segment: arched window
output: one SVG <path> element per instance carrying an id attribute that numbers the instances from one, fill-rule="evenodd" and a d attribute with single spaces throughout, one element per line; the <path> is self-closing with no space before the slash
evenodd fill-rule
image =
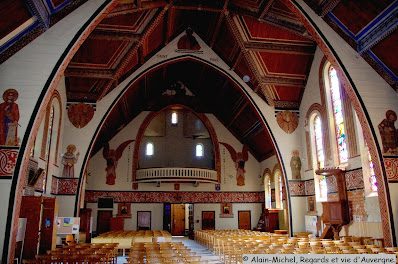
<path id="1" fill-rule="evenodd" d="M 274 175 L 275 189 L 275 196 L 276 208 L 281 209 L 283 209 L 283 188 L 282 175 L 280 169 L 276 170 Z"/>
<path id="2" fill-rule="evenodd" d="M 378 189 L 377 185 L 376 174 L 375 176 L 374 166 L 370 153 L 368 146 L 366 145 L 367 152 L 368 156 L 369 170 L 369 177 L 370 189 L 373 193 L 377 194 Z"/>
<path id="3" fill-rule="evenodd" d="M 268 174 L 266 174 L 264 179 L 265 197 L 265 208 L 269 209 L 272 208 L 271 197 L 271 182 L 270 175 Z"/>
<path id="4" fill-rule="evenodd" d="M 49 119 L 47 135 L 46 143 L 45 156 L 45 175 L 43 178 L 43 192 L 45 192 L 47 182 L 46 182 L 49 169 L 50 159 L 50 154 L 52 139 L 53 134 L 54 118 L 54 108 L 55 107 L 51 106 Z"/>
<path id="5" fill-rule="evenodd" d="M 152 142 L 148 142 L 146 145 L 146 155 L 149 156 L 153 156 L 154 152 L 154 146 Z"/>
<path id="6" fill-rule="evenodd" d="M 313 149 L 315 154 L 313 157 L 313 167 L 316 169 L 321 169 L 325 167 L 325 160 L 323 144 L 323 140 L 322 121 L 319 115 L 315 113 L 312 120 L 312 130 L 313 140 L 312 138 L 313 145 Z M 327 201 L 327 192 L 326 177 L 317 175 L 314 172 L 314 178 L 316 198 L 317 201 Z"/>
<path id="7" fill-rule="evenodd" d="M 325 159 L 323 147 L 322 125 L 319 115 L 316 115 L 313 122 L 314 126 L 313 128 L 314 130 L 315 145 L 316 153 L 316 158 L 317 168 L 321 169 L 324 168 L 325 164 Z"/>
<path id="8" fill-rule="evenodd" d="M 348 154 L 346 140 L 346 136 L 344 120 L 342 103 L 340 91 L 340 86 L 338 77 L 337 72 L 333 66 L 330 66 L 328 74 L 329 78 L 330 90 L 330 95 L 333 113 L 337 145 L 338 155 L 339 153 L 339 159 L 340 163 L 344 163 L 348 162 Z"/>
<path id="9" fill-rule="evenodd" d="M 172 112 L 171 121 L 172 125 L 177 125 L 178 121 L 178 116 L 177 112 Z"/>
<path id="10" fill-rule="evenodd" d="M 203 144 L 199 143 L 197 144 L 196 145 L 196 157 L 203 157 L 204 153 L 204 151 Z"/>

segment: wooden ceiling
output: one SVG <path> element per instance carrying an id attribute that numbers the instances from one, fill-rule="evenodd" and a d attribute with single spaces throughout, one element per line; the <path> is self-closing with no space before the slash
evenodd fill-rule
<path id="1" fill-rule="evenodd" d="M 316 44 L 299 21 L 280 0 L 122 0 L 94 30 L 75 55 L 65 72 L 66 79 L 67 99 L 69 103 L 79 102 L 94 103 L 98 102 L 157 52 L 189 27 L 211 48 L 242 78 L 245 74 L 251 78 L 247 85 L 268 104 L 278 109 L 298 109 L 300 104 L 316 48 Z M 142 111 L 157 110 L 171 104 L 184 104 L 201 113 L 212 113 L 244 144 L 248 145 L 252 154 L 260 161 L 272 155 L 274 151 L 267 130 L 248 100 L 231 80 L 216 70 L 197 61 L 185 60 L 163 66 L 147 74 L 134 84 L 120 100 L 103 126 L 94 148 L 95 153 Z M 391 13 L 397 1 L 380 1 L 364 0 L 360 2 L 351 0 L 304 0 L 323 18 L 356 49 L 362 48 L 361 53 L 392 86 L 396 88 L 397 61 L 396 52 L 391 52 L 397 45 L 397 34 L 390 30 L 377 40 L 372 40 L 354 39 L 365 29 L 367 35 L 371 30 L 369 24 L 396 18 Z M 87 0 L 45 1 L 45 6 L 39 7 L 39 1 L 27 0 L 28 5 L 22 0 L 5 0 L 0 3 L 0 23 L 3 40 L 33 17 L 37 17 L 37 26 L 20 33 L 14 43 L 1 46 L 0 61 L 4 61 L 22 46 L 38 35 L 48 27 Z M 195 96 L 173 97 L 162 95 L 165 89 L 180 82 L 191 91 Z M 37 10 L 47 10 L 47 16 Z M 354 37 L 344 32 L 345 27 Z"/>

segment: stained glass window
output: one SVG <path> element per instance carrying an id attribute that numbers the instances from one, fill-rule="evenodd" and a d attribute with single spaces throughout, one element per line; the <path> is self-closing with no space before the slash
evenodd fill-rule
<path id="1" fill-rule="evenodd" d="M 46 170 L 43 179 L 43 192 L 45 191 L 46 187 L 46 181 L 48 170 L 48 164 L 51 162 L 49 161 L 50 155 L 50 150 L 51 146 L 52 134 L 54 115 L 54 107 L 51 107 L 50 116 L 49 118 L 47 140 L 45 155 L 45 166 Z"/>
<path id="2" fill-rule="evenodd" d="M 271 193 L 271 183 L 270 176 L 268 175 L 266 176 L 265 177 L 265 207 L 269 209 L 272 208 Z"/>
<path id="3" fill-rule="evenodd" d="M 171 122 L 173 125 L 177 125 L 178 119 L 178 117 L 177 112 L 173 112 L 172 115 Z"/>
<path id="4" fill-rule="evenodd" d="M 316 117 L 314 119 L 314 124 L 315 144 L 317 161 L 317 167 L 320 169 L 324 168 L 325 163 L 324 165 L 325 160 L 323 148 L 322 128 L 321 120 L 319 116 L 317 114 Z"/>
<path id="5" fill-rule="evenodd" d="M 148 142 L 146 146 L 146 155 L 148 156 L 152 156 L 154 153 L 154 148 L 153 143 L 149 142 Z"/>
<path id="6" fill-rule="evenodd" d="M 326 177 L 324 176 L 319 176 L 319 194 L 320 198 L 327 198 L 327 190 Z"/>
<path id="7" fill-rule="evenodd" d="M 374 168 L 374 164 L 373 164 L 369 149 L 366 145 L 367 150 L 369 165 L 370 173 L 369 182 L 370 180 L 371 191 L 373 192 L 377 192 L 378 188 L 377 186 L 377 182 Z"/>
<path id="8" fill-rule="evenodd" d="M 282 177 L 280 174 L 278 178 L 279 186 L 279 194 L 280 204 L 280 208 L 283 209 L 283 190 L 282 181 Z"/>
<path id="9" fill-rule="evenodd" d="M 196 157 L 203 157 L 203 145 L 199 143 L 196 145 Z"/>
<path id="10" fill-rule="evenodd" d="M 346 140 L 345 128 L 343 115 L 342 108 L 342 104 L 339 86 L 339 78 L 338 80 L 337 72 L 334 67 L 330 67 L 329 74 L 331 95 L 333 110 L 334 119 L 336 128 L 336 136 L 340 163 L 346 163 L 348 160 L 348 154 Z"/>

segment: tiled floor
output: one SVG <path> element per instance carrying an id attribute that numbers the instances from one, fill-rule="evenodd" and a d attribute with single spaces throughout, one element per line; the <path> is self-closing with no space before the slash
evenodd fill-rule
<path id="1" fill-rule="evenodd" d="M 219 256 L 218 256 L 214 254 L 205 247 L 197 243 L 193 240 L 191 240 L 186 237 L 172 237 L 172 241 L 175 242 L 180 242 L 180 241 L 184 243 L 184 245 L 191 249 L 191 252 L 196 252 L 196 255 L 198 255 L 202 256 L 201 260 L 207 260 L 209 264 L 222 264 L 219 259 Z M 126 262 L 126 257 L 119 256 L 117 262 L 119 264 L 127 263 Z"/>

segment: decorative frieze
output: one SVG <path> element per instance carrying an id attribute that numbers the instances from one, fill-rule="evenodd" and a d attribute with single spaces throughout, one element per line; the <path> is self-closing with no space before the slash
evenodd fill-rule
<path id="1" fill-rule="evenodd" d="M 86 190 L 85 195 L 85 202 L 97 203 L 98 197 L 114 197 L 114 202 L 121 203 L 119 202 L 138 203 L 213 203 L 221 203 L 225 202 L 234 203 L 264 203 L 264 192 L 147 192 L 143 191 L 137 192 L 104 191 L 94 191 Z"/>

